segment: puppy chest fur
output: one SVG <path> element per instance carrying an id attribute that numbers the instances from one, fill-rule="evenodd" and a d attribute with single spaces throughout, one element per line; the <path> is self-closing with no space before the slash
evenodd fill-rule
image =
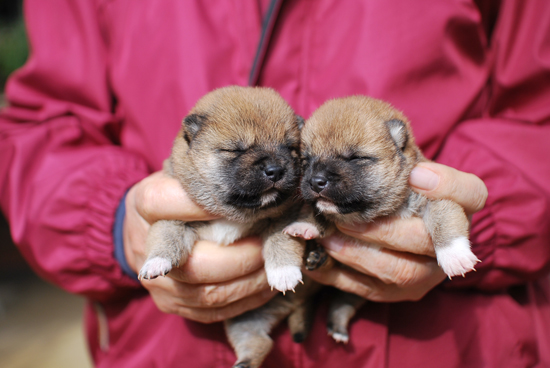
<path id="1" fill-rule="evenodd" d="M 215 242 L 221 245 L 228 245 L 250 234 L 250 231 L 254 225 L 251 223 L 241 223 L 224 219 L 210 221 L 210 222 L 198 227 L 196 231 L 198 240 L 206 240 Z"/>

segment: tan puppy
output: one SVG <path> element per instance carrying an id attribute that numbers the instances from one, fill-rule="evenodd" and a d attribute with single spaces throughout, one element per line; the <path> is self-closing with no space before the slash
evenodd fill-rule
<path id="1" fill-rule="evenodd" d="M 450 200 L 430 200 L 410 189 L 408 179 L 411 171 L 418 162 L 427 161 L 415 143 L 408 119 L 386 102 L 362 96 L 355 96 L 326 102 L 312 115 L 303 128 L 301 138 L 302 143 L 303 177 L 301 184 L 302 196 L 312 209 L 308 214 L 302 215 L 300 220 L 286 228 L 283 232 L 307 239 L 329 236 L 334 230 L 334 222 L 344 223 L 369 222 L 382 216 L 421 217 L 432 239 L 439 265 L 449 277 L 460 275 L 472 270 L 479 259 L 471 252 L 468 237 L 469 222 L 462 208 Z M 362 302 L 356 297 L 349 295 L 339 299 L 339 306 L 333 305 L 329 318 L 329 331 L 336 340 L 347 342 L 347 324 Z M 314 270 L 321 262 L 324 255 L 314 252 L 309 255 L 306 266 Z"/>
<path id="2" fill-rule="evenodd" d="M 170 159 L 165 164 L 165 171 L 180 181 L 184 189 L 195 202 L 211 213 L 223 217 L 219 220 L 189 223 L 173 220 L 161 220 L 151 225 L 146 242 L 148 258 L 139 273 L 140 279 L 152 279 L 166 274 L 174 267 L 186 262 L 195 242 L 200 239 L 214 241 L 225 246 L 247 235 L 259 235 L 264 239 L 263 252 L 268 283 L 279 291 L 293 290 L 302 279 L 301 268 L 304 249 L 304 242 L 283 234 L 282 229 L 292 221 L 300 177 L 299 150 L 299 130 L 300 120 L 289 106 L 275 91 L 266 88 L 234 87 L 219 88 L 203 97 L 184 120 L 181 129 L 175 141 Z M 240 325 L 248 323 L 247 316 L 228 324 L 228 335 L 235 349 L 241 367 L 257 367 L 271 348 L 271 341 L 260 341 L 252 332 L 247 335 L 241 333 Z M 257 323 L 258 334 L 267 336 L 273 326 L 292 311 L 288 307 L 279 312 L 278 304 L 284 304 L 278 297 L 256 313 L 259 317 L 264 313 L 277 314 L 267 324 Z"/>

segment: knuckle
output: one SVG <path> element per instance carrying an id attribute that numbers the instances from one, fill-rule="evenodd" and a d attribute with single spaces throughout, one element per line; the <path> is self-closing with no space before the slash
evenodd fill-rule
<path id="1" fill-rule="evenodd" d="M 389 219 L 385 219 L 380 221 L 376 234 L 376 236 L 381 243 L 386 244 L 391 244 L 393 243 L 394 231 L 392 224 L 392 223 Z"/>
<path id="2" fill-rule="evenodd" d="M 178 314 L 178 310 L 175 305 L 174 305 L 170 303 L 157 303 L 157 308 L 162 312 L 168 314 Z"/>
<path id="3" fill-rule="evenodd" d="M 201 287 L 198 296 L 199 303 L 203 306 L 208 307 L 212 307 L 226 304 L 228 298 L 227 289 L 225 286 L 208 285 Z"/>
<path id="4" fill-rule="evenodd" d="M 418 279 L 418 272 L 417 267 L 407 263 L 401 264 L 396 266 L 392 279 L 392 283 L 400 287 L 408 287 L 416 283 Z"/>
<path id="5" fill-rule="evenodd" d="M 479 183 L 477 186 L 477 190 L 475 191 L 474 200 L 473 205 L 474 203 L 474 209 L 476 212 L 479 211 L 484 208 L 488 197 L 488 190 L 484 182 L 480 179 L 476 177 L 477 178 Z"/>
<path id="6" fill-rule="evenodd" d="M 140 188 L 140 189 L 136 194 L 137 198 L 136 198 L 139 208 L 140 206 L 142 216 L 145 218 L 151 218 L 155 212 L 155 205 L 157 201 L 158 194 L 158 190 L 157 190 L 155 185 L 147 184 Z"/>
<path id="7" fill-rule="evenodd" d="M 370 300 L 372 299 L 374 294 L 373 290 L 367 287 L 359 287 L 352 290 L 350 292 L 359 296 L 365 299 Z"/>

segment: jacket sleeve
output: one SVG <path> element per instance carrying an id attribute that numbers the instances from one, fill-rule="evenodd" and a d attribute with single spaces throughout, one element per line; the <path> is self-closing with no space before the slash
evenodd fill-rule
<path id="1" fill-rule="evenodd" d="M 473 173 L 483 179 L 488 189 L 489 195 L 485 208 L 473 216 L 471 232 L 474 253 L 483 261 L 476 268 L 478 272 L 470 272 L 464 279 L 456 278 L 446 284 L 450 287 L 475 287 L 487 290 L 494 290 L 536 279 L 546 274 L 550 266 L 550 2 L 544 0 L 526 1 L 503 1 L 490 45 L 492 62 L 487 102 L 483 118 L 464 121 L 451 133 L 436 160 L 460 170 Z"/>
<path id="2" fill-rule="evenodd" d="M 45 2 L 37 0 L 26 2 L 25 11 L 31 55 L 25 66 L 12 75 L 5 90 L 9 105 L 0 115 L 0 207 L 8 219 L 14 241 L 28 262 L 39 275 L 66 290 L 98 300 L 106 300 L 125 291 L 140 285 L 124 274 L 113 256 L 112 226 L 117 205 L 127 189 L 149 173 L 144 159 L 117 146 L 122 122 L 113 111 L 113 97 L 109 89 L 106 48 L 101 36 L 95 2 L 84 0 L 58 0 Z"/>

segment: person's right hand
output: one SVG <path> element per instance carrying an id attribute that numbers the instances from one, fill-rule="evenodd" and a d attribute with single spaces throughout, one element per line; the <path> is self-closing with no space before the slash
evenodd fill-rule
<path id="1" fill-rule="evenodd" d="M 186 263 L 174 269 L 165 277 L 159 277 L 153 280 L 142 280 L 142 285 L 147 289 L 158 308 L 163 312 L 176 314 L 189 319 L 205 323 L 221 321 L 238 315 L 262 305 L 277 293 L 270 291 L 263 266 L 262 247 L 260 238 L 247 238 L 240 240 L 229 246 L 221 246 L 212 242 L 200 241 L 196 243 Z M 131 268 L 137 273 L 145 261 L 145 241 L 150 225 L 160 219 L 175 219 L 189 222 L 210 220 L 216 218 L 196 205 L 187 195 L 177 180 L 161 172 L 157 172 L 142 180 L 130 189 L 126 198 L 126 215 L 124 223 L 124 246 L 126 258 Z"/>

